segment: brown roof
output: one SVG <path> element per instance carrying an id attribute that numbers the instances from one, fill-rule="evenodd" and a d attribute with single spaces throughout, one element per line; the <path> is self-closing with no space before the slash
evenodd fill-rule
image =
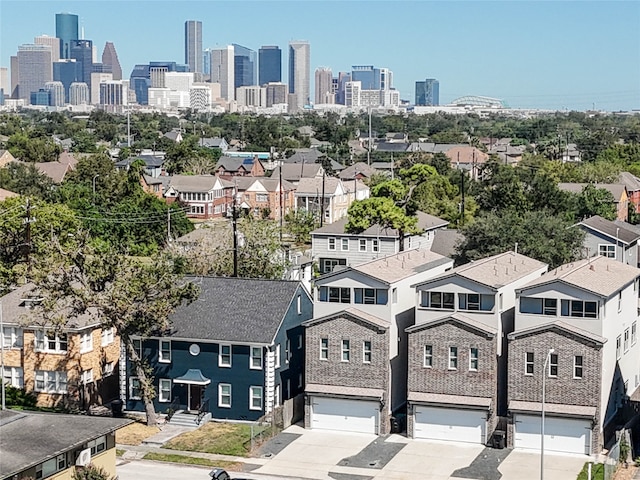
<path id="1" fill-rule="evenodd" d="M 626 189 L 625 185 L 621 184 L 599 184 L 577 183 L 559 183 L 557 187 L 561 190 L 573 193 L 582 193 L 582 192 L 586 186 L 591 185 L 598 189 L 603 189 L 609 191 L 612 195 L 616 203 L 620 201 Z"/>
<path id="2" fill-rule="evenodd" d="M 322 196 L 323 188 L 323 176 L 319 177 L 307 178 L 309 177 L 300 178 L 298 184 L 296 193 L 299 194 Z M 325 196 L 330 196 L 334 195 L 340 184 L 341 186 L 341 180 L 334 177 L 324 177 L 324 188 Z"/>
<path id="3" fill-rule="evenodd" d="M 566 404 L 558 404 L 545 402 L 545 413 L 566 416 L 584 417 L 593 418 L 596 414 L 596 407 Z M 515 400 L 510 400 L 508 408 L 511 411 L 531 412 L 534 413 L 541 412 L 541 403 Z"/>
<path id="4" fill-rule="evenodd" d="M 3 201 L 9 198 L 17 197 L 20 195 L 19 194 L 0 188 L 0 201 Z"/>
<path id="5" fill-rule="evenodd" d="M 484 164 L 490 156 L 475 147 L 469 146 L 454 146 L 445 152 L 446 156 L 449 158 L 451 163 L 454 164 L 460 163 L 461 164 Z"/>
<path id="6" fill-rule="evenodd" d="M 446 405 L 458 405 L 466 407 L 473 407 L 486 409 L 490 408 L 493 399 L 486 397 L 477 397 L 457 395 L 438 394 L 434 393 L 414 392 L 409 391 L 408 394 L 408 402 L 427 404 Z"/>
<path id="7" fill-rule="evenodd" d="M 383 398 L 384 393 L 383 389 L 365 388 L 341 386 L 318 384 L 306 384 L 305 393 L 310 394 L 326 394 L 342 396 L 357 397 L 379 399 Z"/>
<path id="8" fill-rule="evenodd" d="M 56 162 L 42 162 L 34 164 L 37 169 L 42 173 L 52 179 L 54 183 L 59 184 L 63 181 L 66 174 L 70 169 L 70 164 L 66 163 Z"/>
<path id="9" fill-rule="evenodd" d="M 257 182 L 263 185 L 263 186 L 267 192 L 278 192 L 279 179 L 278 178 L 242 176 L 233 177 L 232 183 L 235 184 L 239 191 L 245 191 Z M 283 191 L 291 191 L 296 189 L 296 186 L 289 182 L 283 179 L 282 183 Z"/>
<path id="10" fill-rule="evenodd" d="M 421 250 L 415 249 L 401 252 L 351 267 L 354 270 L 365 274 L 390 284 L 428 270 L 432 268 L 452 261 L 452 260 L 432 251 L 423 249 Z"/>

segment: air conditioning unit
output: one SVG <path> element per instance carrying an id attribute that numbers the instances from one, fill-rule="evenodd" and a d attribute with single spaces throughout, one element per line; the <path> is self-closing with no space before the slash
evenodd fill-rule
<path id="1" fill-rule="evenodd" d="M 91 450 L 92 449 L 89 448 L 82 450 L 79 454 L 75 464 L 76 466 L 80 466 L 84 467 L 89 465 L 91 460 Z"/>

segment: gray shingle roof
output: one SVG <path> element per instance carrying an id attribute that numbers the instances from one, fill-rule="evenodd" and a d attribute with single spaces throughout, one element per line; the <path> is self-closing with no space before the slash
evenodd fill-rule
<path id="1" fill-rule="evenodd" d="M 388 237 L 397 238 L 399 234 L 396 229 L 388 228 L 380 228 L 377 224 L 370 227 L 362 232 L 355 234 L 345 232 L 345 228 L 349 218 L 344 218 L 326 225 L 311 232 L 312 235 L 317 234 L 333 234 L 348 235 L 356 237 Z M 418 219 L 418 228 L 425 231 L 446 227 L 449 222 L 429 214 L 418 211 L 416 215 Z M 348 186 L 350 182 L 344 182 Z"/>
<path id="2" fill-rule="evenodd" d="M 557 320 L 555 321 L 534 325 L 530 327 L 512 332 L 508 336 L 509 339 L 513 339 L 550 330 L 561 330 L 573 335 L 581 337 L 591 342 L 601 345 L 607 342 L 607 339 L 588 331 L 579 328 L 561 320 Z"/>
<path id="3" fill-rule="evenodd" d="M 170 317 L 173 326 L 171 336 L 184 339 L 271 344 L 300 284 L 296 281 L 269 280 L 219 277 L 199 277 L 189 279 L 200 286 L 201 292 L 198 299 L 189 304 L 178 307 Z"/>
<path id="4" fill-rule="evenodd" d="M 279 178 L 280 174 L 280 168 L 282 171 L 282 178 L 285 180 L 294 182 L 298 181 L 302 178 L 311 178 L 319 176 L 320 178 L 322 175 L 322 164 L 308 163 L 285 163 L 280 166 L 275 168 L 271 176 L 273 178 Z"/>
<path id="5" fill-rule="evenodd" d="M 618 181 L 626 187 L 629 192 L 636 191 L 640 190 L 640 178 L 637 177 L 629 172 L 621 172 L 619 176 Z"/>
<path id="6" fill-rule="evenodd" d="M 444 256 L 452 257 L 457 251 L 458 245 L 464 241 L 464 235 L 457 230 L 441 228 L 435 231 L 434 239 L 431 246 L 431 250 Z"/>
<path id="7" fill-rule="evenodd" d="M 452 260 L 429 250 L 421 249 L 423 250 L 411 250 L 402 252 L 355 266 L 350 268 L 390 284 L 447 263 L 452 262 Z"/>
<path id="8" fill-rule="evenodd" d="M 307 326 L 314 325 L 339 318 L 350 318 L 348 317 L 359 319 L 371 324 L 378 328 L 385 330 L 389 328 L 391 322 L 353 307 L 349 307 L 339 312 L 330 314 L 325 316 L 305 321 L 302 325 Z"/>
<path id="9" fill-rule="evenodd" d="M 213 175 L 175 175 L 170 177 L 169 186 L 174 188 L 180 192 L 210 192 L 214 187 L 217 180 L 220 180 L 223 186 L 229 188 L 233 187 L 233 183 L 230 182 Z"/>
<path id="10" fill-rule="evenodd" d="M 70 449 L 77 448 L 94 439 L 118 429 L 132 422 L 132 420 L 78 415 L 33 413 L 27 413 L 8 410 L 0 411 L 0 478 L 8 478 Z"/>
<path id="11" fill-rule="evenodd" d="M 601 233 L 609 237 L 614 241 L 616 240 L 628 245 L 636 241 L 640 238 L 640 234 L 612 221 L 607 220 L 597 215 L 595 215 L 578 223 L 578 225 L 582 225 L 588 229 Z"/>
<path id="12" fill-rule="evenodd" d="M 593 186 L 597 189 L 603 189 L 609 191 L 613 196 L 616 203 L 620 201 L 622 195 L 626 188 L 623 184 L 590 184 Z M 557 187 L 561 190 L 573 193 L 581 194 L 585 187 L 591 185 L 587 183 L 559 183 Z"/>
<path id="13" fill-rule="evenodd" d="M 360 174 L 366 177 L 370 177 L 375 174 L 379 173 L 374 167 L 370 166 L 363 162 L 359 162 L 344 169 L 339 175 L 340 178 L 344 180 L 352 180 L 356 175 Z"/>

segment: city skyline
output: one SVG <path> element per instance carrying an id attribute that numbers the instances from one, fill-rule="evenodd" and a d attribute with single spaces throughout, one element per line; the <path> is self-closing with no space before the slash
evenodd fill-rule
<path id="1" fill-rule="evenodd" d="M 607 110 L 640 109 L 640 44 L 636 28 L 640 21 L 640 3 L 627 1 L 575 2 L 472 2 L 390 1 L 306 2 L 303 10 L 290 1 L 233 2 L 176 1 L 169 10 L 164 0 L 127 2 L 125 9 L 112 7 L 120 1 L 42 2 L 3 0 L 0 4 L 0 66 L 10 67 L 10 56 L 16 54 L 19 45 L 32 43 L 37 35 L 55 35 L 55 14 L 67 12 L 79 15 L 79 30 L 101 51 L 107 41 L 114 42 L 122 66 L 123 78 L 129 78 L 134 65 L 151 61 L 182 61 L 184 57 L 184 23 L 188 20 L 202 21 L 202 48 L 218 48 L 236 43 L 256 51 L 263 45 L 277 45 L 283 52 L 282 64 L 287 64 L 289 42 L 299 39 L 307 40 L 311 47 L 311 98 L 315 92 L 313 71 L 320 66 L 330 67 L 336 77 L 340 71 L 350 71 L 353 65 L 373 65 L 393 71 L 393 83 L 403 99 L 414 102 L 415 82 L 434 77 L 440 81 L 440 103 L 445 104 L 462 95 L 482 95 L 501 98 L 511 107 L 585 110 L 592 108 Z M 238 21 L 221 20 L 221 13 L 227 18 L 237 15 Z M 288 68 L 283 65 L 282 79 L 288 79 Z"/>

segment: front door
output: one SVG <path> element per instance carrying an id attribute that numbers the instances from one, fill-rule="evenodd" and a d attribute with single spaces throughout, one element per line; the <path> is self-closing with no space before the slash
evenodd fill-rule
<path id="1" fill-rule="evenodd" d="M 199 385 L 194 385 L 189 385 L 190 393 L 190 400 L 189 411 L 198 411 L 201 405 L 202 399 L 204 392 L 203 386 Z"/>

